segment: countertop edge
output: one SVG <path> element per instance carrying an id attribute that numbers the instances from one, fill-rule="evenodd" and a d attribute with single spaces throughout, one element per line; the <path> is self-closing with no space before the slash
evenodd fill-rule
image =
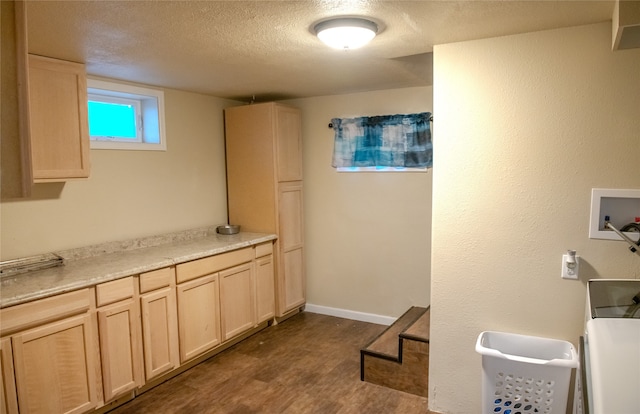
<path id="1" fill-rule="evenodd" d="M 210 235 L 200 238 L 125 251 L 109 253 L 78 260 L 70 260 L 63 266 L 26 273 L 1 279 L 0 308 L 6 308 L 76 290 L 94 286 L 98 284 L 195 260 L 272 241 L 277 239 L 276 234 L 248 233 L 241 232 L 235 235 Z"/>

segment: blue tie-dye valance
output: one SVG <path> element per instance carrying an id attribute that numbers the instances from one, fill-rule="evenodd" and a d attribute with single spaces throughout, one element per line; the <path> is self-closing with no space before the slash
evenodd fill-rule
<path id="1" fill-rule="evenodd" d="M 426 112 L 416 114 L 379 116 L 352 118 L 335 118 L 331 120 L 335 134 L 333 159 L 332 166 L 336 168 L 345 167 L 394 167 L 417 168 L 432 167 L 433 155 L 433 146 L 431 136 L 430 123 L 431 113 Z"/>

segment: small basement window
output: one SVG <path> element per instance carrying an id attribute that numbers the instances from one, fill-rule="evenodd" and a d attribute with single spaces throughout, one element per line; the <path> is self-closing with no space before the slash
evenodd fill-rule
<path id="1" fill-rule="evenodd" d="M 166 143 L 164 131 L 164 91 L 101 80 L 87 79 L 90 149 L 145 150 L 166 150 Z"/>

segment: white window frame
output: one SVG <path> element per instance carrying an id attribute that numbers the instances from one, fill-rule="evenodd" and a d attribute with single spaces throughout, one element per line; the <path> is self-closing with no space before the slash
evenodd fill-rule
<path id="1" fill-rule="evenodd" d="M 141 114 L 142 119 L 137 120 L 137 140 L 120 139 L 112 137 L 90 137 L 90 149 L 126 150 L 141 150 L 166 151 L 166 142 L 164 112 L 164 92 L 161 90 L 102 80 L 87 78 L 88 97 L 97 96 L 99 100 L 107 102 L 111 100 L 115 103 L 125 102 L 129 104 L 135 102 L 137 114 Z"/>

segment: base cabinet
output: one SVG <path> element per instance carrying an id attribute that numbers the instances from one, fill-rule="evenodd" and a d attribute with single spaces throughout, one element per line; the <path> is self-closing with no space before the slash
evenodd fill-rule
<path id="1" fill-rule="evenodd" d="M 10 338 L 5 338 L 0 341 L 0 414 L 14 414 L 18 413 L 17 393 L 16 392 L 13 360 L 11 342 Z"/>
<path id="2" fill-rule="evenodd" d="M 99 382 L 96 369 L 94 334 L 94 320 L 90 314 L 83 314 L 16 334 L 12 338 L 15 375 L 20 413 L 36 413 L 51 414 L 56 413 L 79 414 L 96 407 L 98 401 L 96 386 Z"/>
<path id="3" fill-rule="evenodd" d="M 147 381 L 155 378 L 178 367 L 179 363 L 178 344 L 178 335 L 175 290 L 170 288 L 165 288 L 141 296 L 141 302 L 143 337 L 143 347 L 145 355 L 145 373 Z"/>
<path id="4" fill-rule="evenodd" d="M 165 378 L 182 365 L 217 348 L 241 339 L 242 334 L 276 316 L 274 242 L 264 242 L 254 247 L 247 247 L 160 269 L 103 283 L 90 287 L 2 309 L 0 315 L 0 414 L 29 413 L 63 414 L 80 414 L 93 411 L 153 384 L 151 380 Z"/>
<path id="5" fill-rule="evenodd" d="M 107 306 L 98 310 L 98 323 L 100 335 L 100 352 L 101 356 L 104 398 L 107 402 L 143 384 L 143 380 L 141 364 L 142 358 L 140 343 L 140 339 L 138 315 L 138 309 L 133 299 Z"/>
<path id="6" fill-rule="evenodd" d="M 104 401 L 108 402 L 143 384 L 141 339 L 138 302 L 134 299 L 135 293 L 135 284 L 132 276 L 97 285 L 95 289 L 96 297 L 100 355 L 102 366 L 102 382 L 104 394 Z"/>
<path id="7" fill-rule="evenodd" d="M 256 324 L 254 290 L 254 279 L 252 263 L 247 263 L 242 265 L 220 272 L 220 280 L 221 290 L 220 294 L 223 340 L 228 340 L 241 333 L 251 328 Z"/>
<path id="8" fill-rule="evenodd" d="M 177 286 L 178 320 L 181 364 L 213 348 L 221 343 L 220 320 L 219 287 L 218 273 L 182 283 Z"/>
<path id="9" fill-rule="evenodd" d="M 175 267 L 169 267 L 141 274 L 139 278 L 140 288 L 140 298 L 145 372 L 146 380 L 149 381 L 178 367 L 180 363 L 179 354 L 175 281 Z"/>
<path id="10" fill-rule="evenodd" d="M 274 263 L 272 251 L 273 244 L 268 242 L 268 245 L 261 245 L 267 248 L 265 255 L 256 258 L 255 264 L 256 294 L 256 310 L 257 324 L 272 319 L 275 315 L 275 296 Z M 256 256 L 259 256 L 259 251 L 263 249 L 256 248 Z"/>

